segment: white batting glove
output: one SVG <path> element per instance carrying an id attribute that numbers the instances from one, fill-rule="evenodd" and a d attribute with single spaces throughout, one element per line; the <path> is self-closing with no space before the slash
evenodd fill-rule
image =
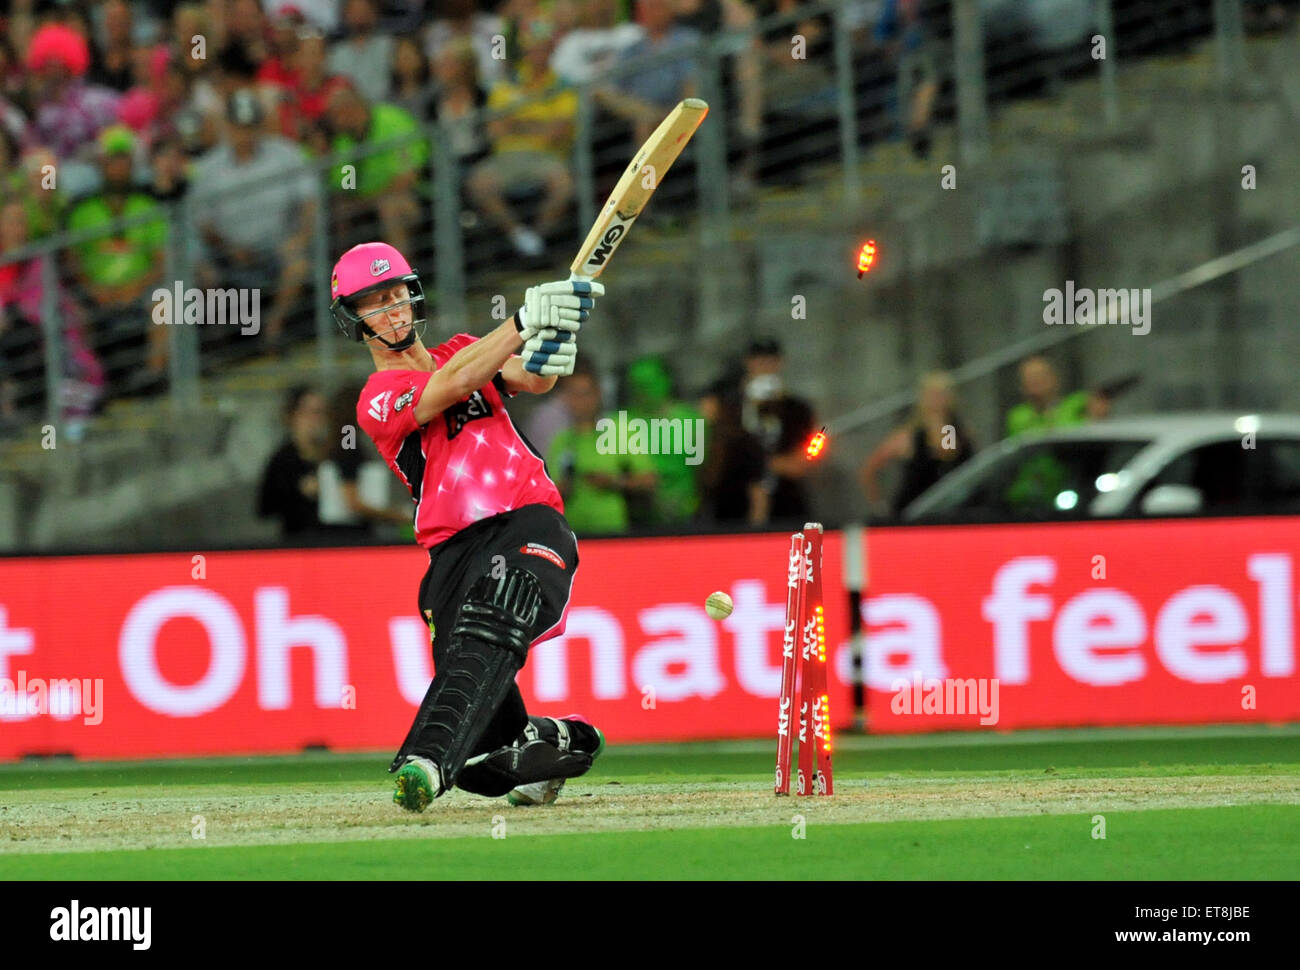
<path id="1" fill-rule="evenodd" d="M 576 334 L 571 330 L 552 328 L 546 328 L 527 340 L 522 351 L 524 369 L 528 372 L 546 376 L 568 376 L 573 373 L 577 350 L 576 345 Z"/>
<path id="2" fill-rule="evenodd" d="M 588 318 L 595 297 L 604 295 L 605 290 L 601 283 L 594 281 L 570 281 L 566 280 L 542 284 L 526 289 L 524 306 L 515 313 L 514 324 L 525 342 L 545 329 L 566 330 L 575 333 Z"/>

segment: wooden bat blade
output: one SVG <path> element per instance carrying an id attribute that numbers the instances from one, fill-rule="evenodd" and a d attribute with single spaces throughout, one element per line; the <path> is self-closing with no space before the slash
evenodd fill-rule
<path id="1" fill-rule="evenodd" d="M 574 277 L 592 279 L 599 276 L 673 163 L 684 149 L 708 112 L 708 105 L 700 99 L 688 98 L 679 103 L 637 151 L 602 208 L 570 268 Z"/>

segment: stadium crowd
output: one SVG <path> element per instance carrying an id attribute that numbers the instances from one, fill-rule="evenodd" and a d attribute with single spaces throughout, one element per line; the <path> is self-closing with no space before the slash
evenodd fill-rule
<path id="1" fill-rule="evenodd" d="M 674 102 L 697 91 L 691 48 L 699 37 L 744 28 L 766 14 L 796 11 L 806 0 L 303 0 L 209 0 L 187 3 L 63 0 L 13 0 L 0 6 L 0 424 L 44 407 L 41 260 L 12 258 L 26 246 L 64 230 L 81 233 L 58 266 L 65 369 L 59 394 L 73 426 L 113 394 L 157 392 L 167 386 L 167 328 L 151 326 L 149 297 L 166 273 L 169 236 L 182 226 L 195 280 L 202 287 L 257 288 L 265 302 L 256 352 L 280 352 L 297 318 L 311 319 L 304 306 L 315 206 L 327 207 L 333 249 L 382 237 L 426 266 L 430 147 L 418 131 L 434 119 L 447 124 L 468 210 L 526 260 L 545 259 L 549 244 L 571 244 L 576 84 L 591 82 L 600 121 L 639 141 Z M 825 17 L 796 24 L 810 44 L 806 71 L 792 71 L 788 30 L 736 44 L 724 77 L 732 116 L 732 177 L 739 198 L 751 194 L 760 177 L 764 120 L 828 101 L 831 78 L 815 63 L 830 43 Z M 916 2 L 879 0 L 859 19 L 864 42 L 893 57 L 917 51 L 921 35 Z M 331 172 L 322 199 L 312 160 L 360 151 L 356 165 Z M 665 58 L 645 70 L 603 80 L 612 66 L 651 53 Z M 486 126 L 478 124 L 477 109 L 506 109 L 527 99 L 532 102 Z M 922 152 L 929 88 L 909 126 Z"/>
<path id="2" fill-rule="evenodd" d="M 578 535 L 612 535 L 633 531 L 670 531 L 700 527 L 741 528 L 804 522 L 812 511 L 807 485 L 813 468 L 804 453 L 816 419 L 808 403 L 790 393 L 783 380 L 784 354 L 778 341 L 760 337 L 713 382 L 690 397 L 681 392 L 667 363 L 655 354 L 636 359 L 611 382 L 588 357 L 580 358 L 573 373 L 522 421 L 529 443 L 541 454 L 564 499 L 566 519 Z M 285 438 L 263 470 L 257 514 L 277 521 L 286 539 L 340 541 L 372 539 L 398 525 L 410 529 L 409 499 L 390 505 L 387 471 L 369 442 L 336 431 L 353 425 L 359 388 L 340 388 L 330 406 L 321 390 L 301 385 L 290 390 L 284 407 Z M 611 447 L 615 426 L 639 423 L 643 429 L 668 428 L 661 438 L 644 435 L 642 445 Z"/>
<path id="3" fill-rule="evenodd" d="M 816 513 L 811 493 L 818 469 L 808 450 L 819 425 L 811 406 L 784 386 L 784 353 L 776 339 L 760 337 L 714 381 L 690 396 L 683 395 L 666 360 L 654 354 L 635 359 L 611 381 L 586 357 L 569 377 L 522 421 L 527 440 L 542 455 L 565 500 L 565 516 L 579 536 L 712 528 L 797 527 Z M 277 521 L 286 539 L 364 542 L 394 532 L 410 536 L 410 516 L 404 501 L 390 505 L 387 471 L 369 443 L 336 433 L 352 424 L 358 388 L 341 387 L 329 405 L 321 390 L 298 385 L 285 401 L 285 438 L 264 469 L 257 514 Z M 919 380 L 915 407 L 863 458 L 857 478 L 874 521 L 898 521 L 908 504 L 971 458 L 980 447 L 961 412 L 954 382 L 946 372 L 934 370 Z M 1106 420 L 1116 400 L 1136 379 L 1065 392 L 1055 363 L 1036 354 L 1018 363 L 1019 400 L 1004 416 L 1005 438 Z M 640 419 L 647 428 L 656 418 L 670 428 L 692 422 L 700 448 L 655 449 L 608 448 L 609 436 L 619 422 L 629 424 Z M 1032 489 L 1034 469 L 1026 467 L 1026 514 L 1043 498 Z M 892 495 L 886 499 L 882 477 L 893 479 Z"/>
<path id="4" fill-rule="evenodd" d="M 791 59 L 789 28 L 751 36 L 743 31 L 768 14 L 797 12 L 808 0 L 206 0 L 179 4 L 154 0 L 12 0 L 0 4 L 0 429 L 45 408 L 44 320 L 51 315 L 63 330 L 58 402 L 72 431 L 114 394 L 158 392 L 168 383 L 168 328 L 156 326 L 150 294 L 172 281 L 169 259 L 179 232 L 199 287 L 252 289 L 266 296 L 255 352 L 279 354 L 296 328 L 309 324 L 310 247 L 319 219 L 327 219 L 331 250 L 381 237 L 428 266 L 431 146 L 420 134 L 431 121 L 443 123 L 460 170 L 465 208 L 511 247 L 518 262 L 543 261 L 574 242 L 576 84 L 590 83 L 603 131 L 614 127 L 628 146 L 641 139 L 675 101 L 698 92 L 692 48 L 701 36 L 734 40 L 724 71 L 733 197 L 744 199 L 761 183 L 799 176 L 764 164 L 775 118 L 834 116 L 830 24 L 822 15 L 794 21 L 808 45 L 806 61 Z M 810 408 L 782 389 L 780 347 L 761 340 L 708 390 L 682 400 L 661 360 L 639 360 L 621 374 L 622 405 L 632 414 L 706 420 L 712 443 L 698 469 L 653 460 L 612 463 L 594 445 L 606 382 L 599 373 L 577 374 L 537 417 L 531 435 L 560 474 L 575 526 L 592 533 L 695 522 L 786 522 L 808 514 L 802 446 L 817 425 Z M 924 159 L 940 80 L 924 9 L 948 14 L 943 0 L 857 0 L 849 5 L 856 42 L 855 70 L 868 60 L 893 87 L 894 130 Z M 975 444 L 954 418 L 951 385 L 935 374 L 922 384 L 920 408 L 866 460 L 861 484 L 877 511 L 893 511 L 972 452 Z M 294 523 L 320 524 L 318 465 L 330 459 L 309 426 L 330 408 L 316 395 L 296 390 L 289 416 L 296 444 L 279 465 L 293 488 L 265 487 L 261 510 L 285 520 L 287 504 L 315 505 L 288 513 Z M 403 519 L 356 488 L 360 471 L 348 456 L 325 518 L 350 527 Z M 78 234 L 52 270 L 27 247 L 64 231 Z M 1044 391 L 1034 414 L 1096 415 L 1071 397 L 1061 406 Z M 905 469 L 899 495 L 886 502 L 876 475 L 895 462 Z M 610 70 L 643 55 L 660 55 L 652 66 L 625 73 Z M 356 160 L 316 177 L 321 160 L 353 153 Z M 1248 8 L 1280 23 L 1284 5 L 1255 3 Z M 939 445 L 943 427 L 959 427 L 956 446 Z M 481 125 L 482 108 L 504 113 Z"/>

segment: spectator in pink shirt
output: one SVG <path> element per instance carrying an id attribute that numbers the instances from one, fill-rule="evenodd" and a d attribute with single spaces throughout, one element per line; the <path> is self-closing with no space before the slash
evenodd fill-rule
<path id="1" fill-rule="evenodd" d="M 0 265 L 0 418 L 14 418 L 23 403 L 38 404 L 43 397 L 44 358 L 41 348 L 44 334 L 42 259 L 36 258 Z M 106 386 L 103 367 L 86 342 L 86 314 L 71 296 L 68 287 L 60 286 L 57 298 L 57 319 L 63 330 L 63 376 L 59 385 L 60 409 L 76 437 L 84 420 L 94 412 Z M 30 240 L 27 208 L 19 199 L 11 199 L 0 206 L 0 256 L 23 249 Z M 20 396 L 20 387 L 27 393 Z"/>
<path id="2" fill-rule="evenodd" d="M 97 183 L 97 173 L 93 164 L 95 140 L 101 131 L 117 121 L 120 95 L 106 88 L 90 84 L 84 80 L 90 64 L 89 45 L 84 37 L 71 28 L 56 24 L 47 24 L 36 31 L 27 52 L 26 65 L 30 73 L 29 90 L 32 103 L 40 105 L 35 114 L 32 135 L 37 142 L 53 149 L 60 164 L 60 178 L 65 189 L 74 194 L 92 189 Z"/>
<path id="3" fill-rule="evenodd" d="M 146 154 L 155 139 L 169 132 L 189 100 L 189 80 L 181 67 L 172 64 L 173 53 L 165 46 L 157 46 L 148 51 L 147 76 L 144 82 L 128 90 L 119 103 L 119 119 L 140 136 Z"/>

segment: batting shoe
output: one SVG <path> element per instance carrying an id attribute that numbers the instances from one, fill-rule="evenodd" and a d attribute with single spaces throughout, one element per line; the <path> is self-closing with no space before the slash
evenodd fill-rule
<path id="1" fill-rule="evenodd" d="M 397 774 L 393 801 L 403 809 L 414 812 L 422 812 L 443 790 L 440 770 L 431 760 L 417 756 L 409 756 Z"/>
<path id="2" fill-rule="evenodd" d="M 602 732 L 581 715 L 572 714 L 562 718 L 544 718 L 554 725 L 557 735 L 555 743 L 559 750 L 589 753 L 593 762 L 605 748 L 605 738 Z M 509 804 L 516 807 L 554 804 L 567 779 L 557 778 L 516 787 L 506 796 Z M 576 723 L 584 726 L 578 730 L 572 726 Z"/>

